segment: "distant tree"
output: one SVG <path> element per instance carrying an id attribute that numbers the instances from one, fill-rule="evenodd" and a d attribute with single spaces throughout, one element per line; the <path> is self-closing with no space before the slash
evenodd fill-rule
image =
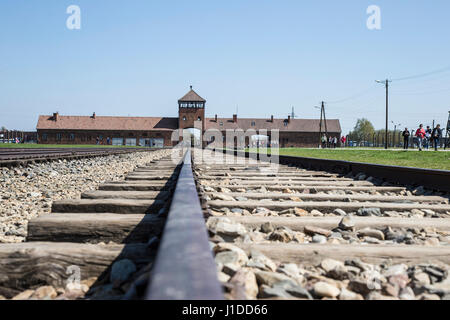
<path id="1" fill-rule="evenodd" d="M 372 137 L 375 131 L 374 127 L 370 121 L 364 118 L 360 119 L 358 119 L 353 131 L 349 132 L 349 137 L 351 140 L 362 141 L 368 137 Z"/>
<path id="2" fill-rule="evenodd" d="M 5 131 L 8 129 L 4 126 L 1 126 L 0 131 Z"/>

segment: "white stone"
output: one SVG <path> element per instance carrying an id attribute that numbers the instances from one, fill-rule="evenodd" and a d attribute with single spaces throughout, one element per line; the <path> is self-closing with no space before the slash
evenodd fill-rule
<path id="1" fill-rule="evenodd" d="M 338 296 L 340 294 L 340 290 L 336 287 L 328 283 L 322 281 L 318 281 L 314 286 L 314 292 L 317 296 L 322 297 L 334 298 Z"/>

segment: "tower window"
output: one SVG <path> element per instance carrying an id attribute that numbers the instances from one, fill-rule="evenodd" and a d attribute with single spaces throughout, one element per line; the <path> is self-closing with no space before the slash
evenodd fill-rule
<path id="1" fill-rule="evenodd" d="M 186 121 L 187 120 L 186 117 L 187 116 L 183 116 L 183 121 Z"/>
<path id="2" fill-rule="evenodd" d="M 199 116 L 197 120 L 197 121 L 201 121 L 201 117 Z"/>

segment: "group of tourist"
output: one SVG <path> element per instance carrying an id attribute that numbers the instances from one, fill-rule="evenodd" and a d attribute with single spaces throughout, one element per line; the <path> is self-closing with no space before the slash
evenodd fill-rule
<path id="1" fill-rule="evenodd" d="M 423 124 L 420 124 L 419 128 L 415 131 L 414 136 L 416 139 L 419 150 L 420 152 L 424 149 L 429 150 L 430 145 L 434 145 L 435 151 L 437 151 L 440 144 L 440 140 L 442 137 L 442 130 L 439 124 L 433 129 L 428 126 L 424 128 Z M 410 138 L 413 132 L 408 130 L 406 127 L 402 134 L 404 141 L 404 148 L 406 151 L 409 147 Z"/>
<path id="2" fill-rule="evenodd" d="M 336 136 L 332 137 L 332 136 L 327 137 L 324 133 L 321 139 L 321 144 L 322 148 L 336 148 L 338 144 L 339 141 L 337 137 Z M 346 138 L 344 137 L 341 138 L 341 144 L 345 145 Z M 343 140 L 344 138 L 344 141 L 342 141 Z"/>
<path id="3" fill-rule="evenodd" d="M 98 136 L 96 138 L 96 145 L 101 145 L 105 144 L 103 142 L 103 138 Z M 106 145 L 110 145 L 110 139 L 108 136 L 106 140 Z"/>

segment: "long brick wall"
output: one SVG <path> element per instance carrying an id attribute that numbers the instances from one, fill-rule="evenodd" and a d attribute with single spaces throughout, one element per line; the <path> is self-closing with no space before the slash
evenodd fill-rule
<path id="1" fill-rule="evenodd" d="M 113 139 L 117 142 L 121 138 L 125 146 L 128 138 L 130 142 L 136 138 L 136 144 L 137 146 L 142 139 L 163 139 L 164 146 L 168 147 L 172 146 L 171 137 L 173 132 L 169 131 L 93 131 L 61 130 L 38 130 L 38 143 L 43 144 L 80 144 L 93 145 L 97 144 L 97 137 L 98 139 L 98 144 L 102 145 L 106 145 L 109 137 L 109 144 L 113 145 Z"/>

